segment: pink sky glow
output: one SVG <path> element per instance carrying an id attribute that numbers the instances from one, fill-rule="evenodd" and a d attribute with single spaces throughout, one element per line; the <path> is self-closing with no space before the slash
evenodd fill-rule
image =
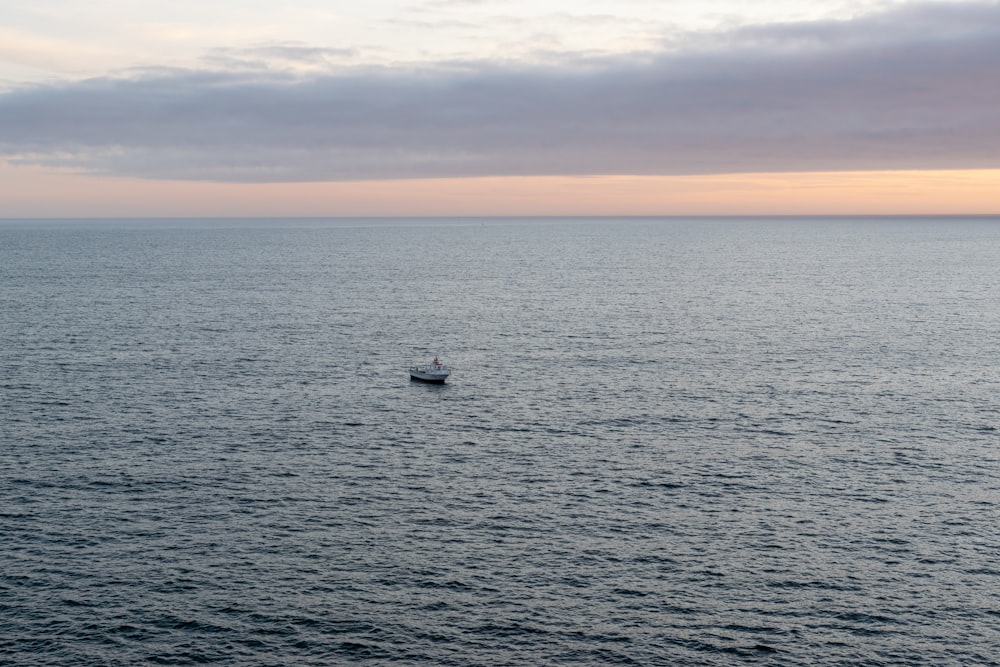
<path id="1" fill-rule="evenodd" d="M 612 215 L 721 215 L 996 214 L 1000 209 L 1000 170 L 818 173 L 681 176 L 506 177 L 420 179 L 321 183 L 210 183 L 102 177 L 53 172 L 41 167 L 0 167 L 0 217 L 185 217 L 190 216 L 257 217 L 449 216 Z"/>

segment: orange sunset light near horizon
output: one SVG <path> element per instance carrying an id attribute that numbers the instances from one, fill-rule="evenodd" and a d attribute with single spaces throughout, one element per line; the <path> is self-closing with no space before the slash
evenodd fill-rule
<path id="1" fill-rule="evenodd" d="M 243 184 L 145 180 L 51 172 L 37 167 L 0 167 L 0 218 L 139 217 L 293 217 L 508 216 L 839 215 L 1000 215 L 1000 170 L 780 173 L 687 176 L 487 177 L 340 182 Z"/>

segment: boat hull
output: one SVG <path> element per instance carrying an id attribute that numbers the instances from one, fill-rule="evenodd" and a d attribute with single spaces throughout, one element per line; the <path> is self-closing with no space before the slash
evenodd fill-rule
<path id="1" fill-rule="evenodd" d="M 426 383 L 443 384 L 448 376 L 448 374 L 432 373 L 426 373 L 415 371 L 410 371 L 410 379 Z"/>

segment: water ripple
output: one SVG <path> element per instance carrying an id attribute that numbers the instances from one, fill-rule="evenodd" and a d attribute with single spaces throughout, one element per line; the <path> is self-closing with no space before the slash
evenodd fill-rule
<path id="1" fill-rule="evenodd" d="M 110 664 L 697 665 L 996 665 L 1000 458 L 995 450 L 1000 379 L 991 369 L 998 355 L 1000 227 L 982 222 L 612 221 L 324 224 L 0 226 L 0 285 L 7 319 L 0 329 L 0 493 L 0 654 L 14 665 Z M 458 369 L 444 388 L 411 384 L 401 369 L 438 353 Z"/>

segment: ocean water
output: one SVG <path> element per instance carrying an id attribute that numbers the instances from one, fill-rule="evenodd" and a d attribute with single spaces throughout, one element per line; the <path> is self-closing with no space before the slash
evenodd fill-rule
<path id="1" fill-rule="evenodd" d="M 13 665 L 382 665 L 998 665 L 1000 650 L 1000 219 L 921 219 L 4 221 L 0 230 L 0 663 Z M 454 369 L 446 386 L 411 383 L 404 369 L 438 355 Z"/>

